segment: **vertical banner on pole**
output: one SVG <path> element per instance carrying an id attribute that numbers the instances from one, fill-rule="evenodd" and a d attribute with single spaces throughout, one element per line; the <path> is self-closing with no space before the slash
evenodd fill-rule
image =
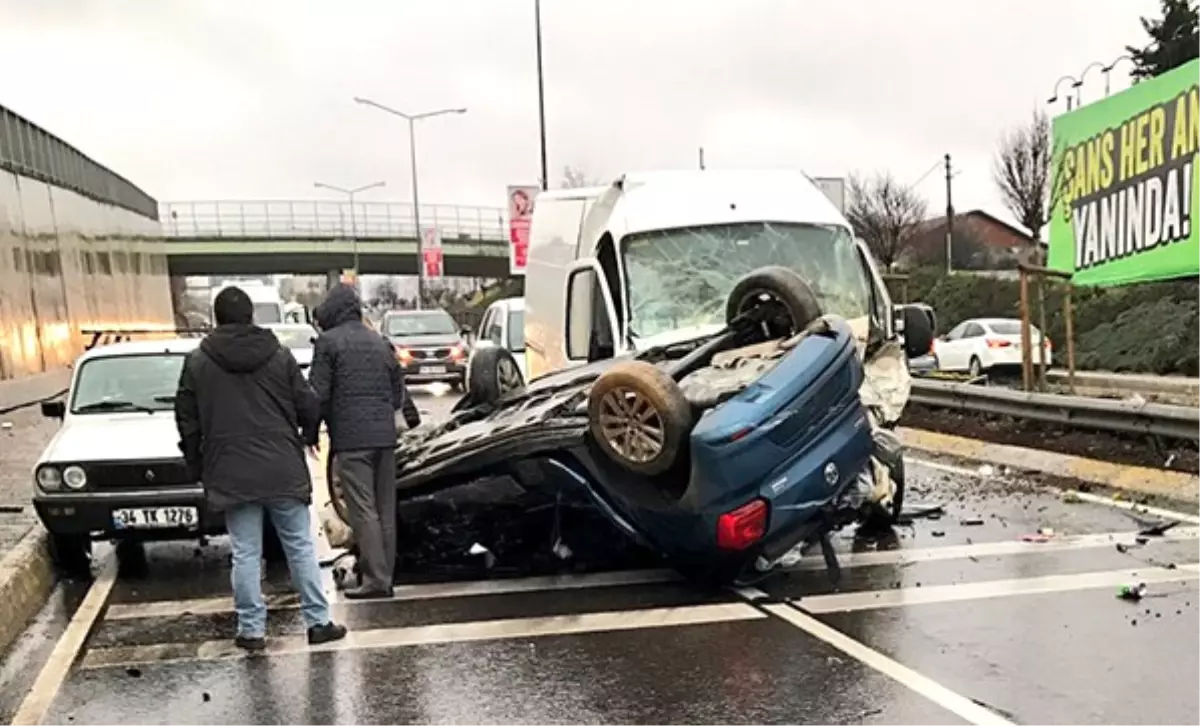
<path id="1" fill-rule="evenodd" d="M 444 276 L 444 261 L 443 250 L 440 237 L 436 228 L 429 228 L 423 235 L 422 248 L 423 276 L 428 279 L 433 278 L 439 278 Z"/>
<path id="2" fill-rule="evenodd" d="M 530 229 L 535 200 L 540 187 L 538 186 L 511 186 L 507 188 L 510 252 L 510 275 L 525 275 L 528 256 Z"/>

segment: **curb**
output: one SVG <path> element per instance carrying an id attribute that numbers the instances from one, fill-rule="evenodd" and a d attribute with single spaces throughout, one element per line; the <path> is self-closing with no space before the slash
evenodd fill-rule
<path id="1" fill-rule="evenodd" d="M 0 565 L 0 653 L 4 653 L 46 602 L 55 584 L 54 571 L 47 545 L 47 533 L 39 526 L 35 525 L 4 557 Z"/>
<path id="2" fill-rule="evenodd" d="M 992 443 L 929 431 L 900 427 L 898 431 L 901 440 L 909 449 L 929 454 L 961 458 L 983 463 L 1000 464 L 1018 471 L 1031 472 L 1086 482 L 1107 488 L 1168 499 L 1195 507 L 1200 500 L 1200 477 L 1186 473 L 1119 464 L 1035 449 Z"/>

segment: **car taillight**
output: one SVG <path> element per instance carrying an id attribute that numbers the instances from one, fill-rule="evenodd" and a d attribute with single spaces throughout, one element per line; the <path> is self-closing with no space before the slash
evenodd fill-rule
<path id="1" fill-rule="evenodd" d="M 763 538 L 766 533 L 768 509 L 767 503 L 761 499 L 757 499 L 730 512 L 720 515 L 717 524 L 717 544 L 720 549 L 729 550 L 744 550 Z"/>
<path id="2" fill-rule="evenodd" d="M 1009 347 L 1013 344 L 1009 341 L 1004 339 L 987 339 L 986 341 L 987 347 L 992 349 Z"/>

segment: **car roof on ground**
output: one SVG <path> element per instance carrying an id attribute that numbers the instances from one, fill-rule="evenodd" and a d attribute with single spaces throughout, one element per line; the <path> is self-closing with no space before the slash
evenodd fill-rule
<path id="1" fill-rule="evenodd" d="M 93 359 L 100 358 L 153 354 L 157 353 L 178 354 L 185 354 L 190 352 L 198 346 L 201 338 L 196 337 L 188 338 L 175 338 L 129 341 L 97 346 L 82 354 L 79 359 L 80 362 Z"/>

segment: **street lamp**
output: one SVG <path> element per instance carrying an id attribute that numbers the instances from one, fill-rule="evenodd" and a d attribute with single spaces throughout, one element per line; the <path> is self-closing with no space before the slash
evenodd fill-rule
<path id="1" fill-rule="evenodd" d="M 1078 80 L 1073 83 L 1072 86 L 1076 91 L 1076 104 L 1082 106 L 1081 89 L 1086 79 L 1087 74 L 1094 68 L 1098 68 L 1103 69 L 1104 64 L 1099 62 L 1093 62 L 1086 66 L 1080 75 Z"/>
<path id="2" fill-rule="evenodd" d="M 1070 81 L 1073 83 L 1073 87 L 1078 87 L 1074 85 L 1079 83 L 1078 79 L 1074 78 L 1073 76 L 1065 75 L 1058 80 L 1054 87 L 1054 95 L 1046 101 L 1049 104 L 1054 104 L 1058 99 L 1059 89 L 1063 81 Z M 1072 99 L 1069 94 L 1066 98 L 1067 104 L 1067 110 L 1069 113 L 1072 109 Z"/>
<path id="3" fill-rule="evenodd" d="M 424 271 L 421 257 L 423 236 L 420 224 L 418 181 L 416 149 L 415 140 L 415 122 L 419 120 L 443 115 L 456 114 L 463 114 L 467 113 L 467 108 L 449 108 L 413 114 L 405 113 L 365 98 L 355 97 L 354 101 L 360 104 L 367 105 L 404 119 L 408 122 L 410 147 L 414 223 L 416 228 L 417 249 L 418 287 L 417 308 L 421 307 L 424 290 Z"/>
<path id="4" fill-rule="evenodd" d="M 1109 64 L 1106 66 L 1102 67 L 1101 71 L 1104 75 L 1105 81 L 1105 96 L 1107 97 L 1110 92 L 1110 73 L 1122 60 L 1133 61 L 1132 57 L 1128 55 L 1121 55 Z"/>
<path id="5" fill-rule="evenodd" d="M 334 191 L 347 195 L 350 207 L 351 231 L 353 255 L 353 263 L 355 274 L 355 284 L 361 291 L 361 286 L 359 282 L 359 259 L 358 240 L 354 204 L 355 195 L 361 192 L 386 186 L 386 182 L 378 181 L 373 183 L 352 189 L 348 189 L 319 182 L 314 182 L 314 187 Z"/>

